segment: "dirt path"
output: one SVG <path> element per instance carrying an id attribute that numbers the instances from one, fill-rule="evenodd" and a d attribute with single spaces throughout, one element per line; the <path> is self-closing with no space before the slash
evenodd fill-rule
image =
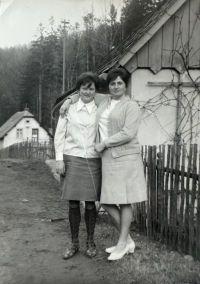
<path id="1" fill-rule="evenodd" d="M 0 236 L 1 240 L 0 259 L 1 263 L 0 280 L 0 284 L 39 284 L 88 283 L 112 283 L 104 277 L 104 266 L 108 265 L 106 261 L 106 254 L 102 253 L 93 260 L 89 259 L 85 256 L 85 238 L 86 234 L 84 220 L 81 223 L 80 241 L 81 245 L 80 252 L 75 256 L 67 261 L 62 259 L 62 253 L 70 239 L 68 220 L 56 221 L 53 222 L 49 219 L 65 218 L 67 215 L 67 203 L 61 200 L 57 182 L 53 177 L 47 165 L 37 161 L 11 160 L 0 160 Z"/>

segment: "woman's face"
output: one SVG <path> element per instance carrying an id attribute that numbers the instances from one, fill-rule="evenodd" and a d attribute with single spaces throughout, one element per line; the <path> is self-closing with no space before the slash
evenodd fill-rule
<path id="1" fill-rule="evenodd" d="M 84 104 L 90 103 L 94 98 L 96 89 L 95 88 L 95 84 L 93 83 L 88 83 L 84 85 L 81 85 L 79 92 L 80 92 L 81 99 Z"/>
<path id="2" fill-rule="evenodd" d="M 117 100 L 118 99 L 119 99 L 124 95 L 126 90 L 126 86 L 124 82 L 120 77 L 119 75 L 115 80 L 110 82 L 109 85 L 110 94 L 111 94 L 113 98 Z"/>

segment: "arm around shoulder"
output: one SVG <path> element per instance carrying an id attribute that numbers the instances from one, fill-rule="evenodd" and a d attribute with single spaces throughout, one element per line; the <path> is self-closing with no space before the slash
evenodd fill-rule
<path id="1" fill-rule="evenodd" d="M 96 105 L 98 106 L 106 99 L 112 95 L 106 94 L 96 93 L 94 99 Z"/>

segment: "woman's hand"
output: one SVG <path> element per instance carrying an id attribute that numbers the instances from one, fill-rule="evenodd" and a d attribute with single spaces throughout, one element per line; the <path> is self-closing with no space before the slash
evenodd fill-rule
<path id="1" fill-rule="evenodd" d="M 59 111 L 60 114 L 62 118 L 66 115 L 67 115 L 71 102 L 72 102 L 71 99 L 67 99 L 62 105 Z"/>
<path id="2" fill-rule="evenodd" d="M 64 175 L 65 173 L 65 164 L 63 160 L 58 160 L 60 161 L 56 161 L 56 172 L 61 175 Z"/>
<path id="3" fill-rule="evenodd" d="M 100 143 L 96 145 L 95 146 L 95 151 L 99 153 L 103 152 L 106 147 L 105 143 L 103 142 Z"/>

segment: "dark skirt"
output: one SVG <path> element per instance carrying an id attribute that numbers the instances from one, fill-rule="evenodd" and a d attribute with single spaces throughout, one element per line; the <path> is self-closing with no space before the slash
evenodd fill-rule
<path id="1" fill-rule="evenodd" d="M 90 201 L 100 201 L 101 183 L 101 158 L 85 158 L 67 155 L 64 155 L 65 169 L 66 170 L 65 177 L 61 179 L 61 186 L 62 194 L 61 198 L 69 200 Z"/>

